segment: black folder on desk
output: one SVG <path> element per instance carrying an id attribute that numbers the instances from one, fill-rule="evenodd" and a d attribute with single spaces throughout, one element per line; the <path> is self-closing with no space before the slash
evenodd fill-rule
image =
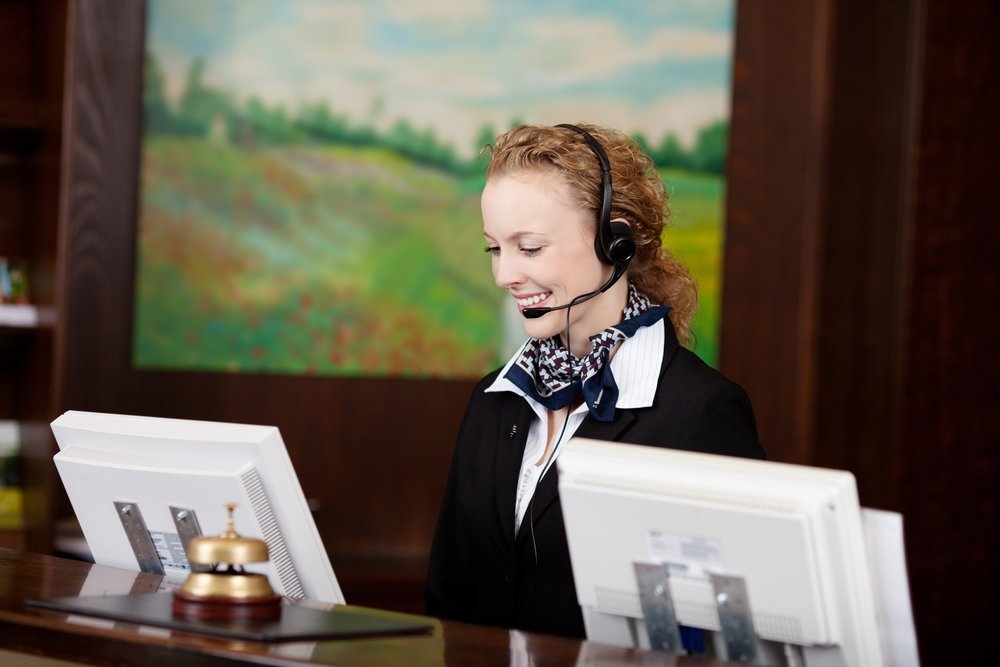
<path id="1" fill-rule="evenodd" d="M 280 619 L 268 621 L 193 620 L 174 616 L 172 612 L 172 593 L 151 593 L 86 597 L 65 597 L 26 601 L 29 607 L 104 618 L 137 624 L 155 626 L 186 632 L 206 634 L 229 638 L 274 642 L 345 639 L 427 633 L 433 629 L 433 623 L 426 619 L 390 618 L 339 607 L 327 611 L 292 605 L 283 605 Z"/>

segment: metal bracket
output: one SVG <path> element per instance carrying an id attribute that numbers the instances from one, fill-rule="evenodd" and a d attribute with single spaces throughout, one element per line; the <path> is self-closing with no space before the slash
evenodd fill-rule
<path id="1" fill-rule="evenodd" d="M 753 629 L 749 602 L 744 579 L 737 576 L 711 574 L 721 629 L 729 661 L 748 663 L 753 663 L 758 660 L 759 648 L 758 641 Z"/>
<path id="2" fill-rule="evenodd" d="M 130 502 L 113 501 L 115 508 L 136 558 L 138 564 L 141 571 L 161 575 L 165 574 L 164 569 L 148 531 L 147 527 L 137 504 Z"/>
<path id="3" fill-rule="evenodd" d="M 207 564 L 192 563 L 186 558 L 189 551 L 190 541 L 203 535 L 195 510 L 170 506 L 169 510 L 184 550 L 185 560 L 192 572 L 211 571 L 211 566 Z"/>
<path id="4" fill-rule="evenodd" d="M 640 562 L 633 562 L 645 624 L 651 649 L 682 653 L 683 648 L 669 585 L 669 575 L 666 565 Z"/>

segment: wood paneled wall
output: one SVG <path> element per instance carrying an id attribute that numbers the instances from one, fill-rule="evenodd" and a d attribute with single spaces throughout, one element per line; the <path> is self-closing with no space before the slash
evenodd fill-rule
<path id="1" fill-rule="evenodd" d="M 721 356 L 722 369 L 749 390 L 771 459 L 847 468 L 856 474 L 863 504 L 904 512 L 913 596 L 925 665 L 978 656 L 990 614 L 985 592 L 997 588 L 988 560 L 996 554 L 996 369 L 997 235 L 989 223 L 997 205 L 991 159 L 996 153 L 996 92 L 985 81 L 996 65 L 997 6 L 988 2 L 810 0 L 738 2 Z M 348 596 L 410 608 L 419 605 L 420 578 L 453 440 L 471 383 L 182 373 L 135 372 L 130 365 L 143 13 L 143 3 L 85 0 L 71 3 L 65 182 L 63 325 L 58 332 L 61 407 L 274 424 L 282 430 L 307 495 L 317 500 L 316 520 Z"/>
<path id="2" fill-rule="evenodd" d="M 999 616 L 993 599 L 1000 587 L 997 565 L 1000 552 L 1000 354 L 996 348 L 1000 339 L 1000 268 L 1000 231 L 997 222 L 1000 200 L 996 163 L 1000 150 L 1000 92 L 998 88 L 1000 5 L 994 2 L 949 3 L 943 0 L 927 0 L 923 24 L 921 97 L 914 144 L 914 174 L 905 245 L 904 296 L 896 451 L 898 504 L 908 519 L 910 573 L 926 664 L 987 663 L 994 650 L 993 634 Z"/>

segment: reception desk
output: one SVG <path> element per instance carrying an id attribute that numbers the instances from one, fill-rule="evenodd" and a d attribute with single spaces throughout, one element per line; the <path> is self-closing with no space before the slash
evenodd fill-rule
<path id="1" fill-rule="evenodd" d="M 52 659 L 86 664 L 173 665 L 197 666 L 248 663 L 259 665 L 535 665 L 677 665 L 702 666 L 727 664 L 720 662 L 656 652 L 616 648 L 588 642 L 431 619 L 432 631 L 421 635 L 328 641 L 274 643 L 231 640 L 73 614 L 44 611 L 26 607 L 25 600 L 69 596 L 156 592 L 161 586 L 162 577 L 0 548 L 0 664 L 53 664 Z M 387 617 L 404 617 L 397 613 L 357 608 L 357 612 Z"/>

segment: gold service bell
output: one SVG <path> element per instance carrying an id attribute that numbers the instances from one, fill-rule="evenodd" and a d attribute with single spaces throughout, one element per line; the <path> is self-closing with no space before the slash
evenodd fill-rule
<path id="1" fill-rule="evenodd" d="M 192 571 L 179 590 L 174 591 L 172 609 L 174 615 L 199 619 L 266 620 L 278 618 L 281 612 L 281 599 L 271 587 L 266 575 L 244 571 L 243 565 L 268 561 L 268 547 L 261 539 L 245 538 L 235 532 L 233 514 L 236 503 L 227 503 L 228 518 L 226 531 L 217 537 L 204 536 L 195 538 L 190 542 L 187 555 L 189 563 L 210 566 L 210 571 Z"/>

